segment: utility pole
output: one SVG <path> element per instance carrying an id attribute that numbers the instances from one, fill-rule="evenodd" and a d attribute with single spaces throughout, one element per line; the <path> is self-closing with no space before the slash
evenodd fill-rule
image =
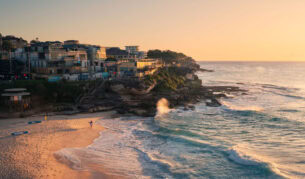
<path id="1" fill-rule="evenodd" d="M 89 76 L 91 80 L 93 77 L 93 71 L 92 67 L 94 67 L 94 63 L 95 57 L 94 58 L 96 51 L 94 47 L 89 47 L 89 55 L 90 53 L 89 62 Z"/>
<path id="2" fill-rule="evenodd" d="M 28 63 L 28 74 L 32 73 L 31 72 L 31 68 L 30 70 L 31 67 L 30 58 L 30 47 L 26 47 L 26 52 Z"/>
<path id="3" fill-rule="evenodd" d="M 10 74 L 12 74 L 12 63 L 11 54 L 11 50 L 7 51 L 9 52 L 9 58 L 10 70 Z"/>

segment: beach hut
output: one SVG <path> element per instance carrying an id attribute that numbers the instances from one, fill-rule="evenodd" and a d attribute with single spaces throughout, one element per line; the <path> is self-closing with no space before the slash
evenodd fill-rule
<path id="1" fill-rule="evenodd" d="M 4 104 L 11 110 L 18 111 L 23 110 L 23 111 L 28 109 L 30 105 L 31 100 L 30 97 L 30 93 L 26 91 L 28 90 L 24 88 L 12 88 L 10 89 L 5 89 L 4 91 L 1 95 L 3 99 Z"/>

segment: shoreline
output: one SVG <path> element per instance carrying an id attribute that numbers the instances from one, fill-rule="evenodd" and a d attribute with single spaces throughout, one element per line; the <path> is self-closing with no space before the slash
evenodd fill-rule
<path id="1" fill-rule="evenodd" d="M 88 123 L 92 120 L 94 122 L 102 118 L 113 117 L 111 116 L 115 113 L 111 111 L 109 112 L 82 114 L 77 114 L 69 116 L 59 115 L 49 116 L 47 121 L 42 121 L 42 123 L 32 125 L 28 125 L 27 122 L 30 121 L 43 120 L 43 116 L 37 116 L 31 117 L 0 120 L 0 146 L 2 150 L 0 154 L 0 162 L 1 166 L 6 166 L 0 168 L 0 176 L 4 178 L 85 178 L 92 178 L 90 171 L 80 171 L 74 170 L 67 165 L 59 161 L 54 157 L 54 153 L 65 148 L 79 148 L 86 147 L 94 142 L 94 140 L 100 136 L 100 132 L 105 129 L 99 124 L 95 124 L 91 129 Z M 29 131 L 29 134 L 18 136 L 11 136 L 10 134 L 17 131 Z M 110 178 L 111 176 L 104 175 L 103 178 Z"/>

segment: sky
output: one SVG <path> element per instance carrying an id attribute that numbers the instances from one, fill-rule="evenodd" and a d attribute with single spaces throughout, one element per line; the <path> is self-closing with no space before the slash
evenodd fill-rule
<path id="1" fill-rule="evenodd" d="M 139 45 L 141 50 L 158 49 L 164 50 L 168 49 L 185 53 L 197 60 L 240 61 L 305 61 L 305 0 L 300 0 L 0 0 L 0 34 L 5 35 L 13 35 L 24 38 L 29 41 L 38 37 L 40 41 L 65 40 L 77 39 L 82 43 L 86 43 L 104 46 L 112 46 Z"/>

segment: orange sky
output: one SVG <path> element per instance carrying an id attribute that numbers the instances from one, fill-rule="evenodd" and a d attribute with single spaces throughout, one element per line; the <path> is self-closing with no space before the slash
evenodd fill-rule
<path id="1" fill-rule="evenodd" d="M 153 49 L 169 49 L 179 51 L 193 57 L 197 60 L 229 60 L 240 61 L 244 60 L 259 61 L 305 61 L 305 0 L 299 0 L 169 0 L 54 0 L 50 1 L 32 0 L 0 0 L 0 32 L 4 35 L 12 34 L 30 40 L 38 36 L 40 40 L 58 40 L 77 39 L 84 43 L 97 44 L 103 46 L 109 46 L 140 45 L 142 50 Z"/>

